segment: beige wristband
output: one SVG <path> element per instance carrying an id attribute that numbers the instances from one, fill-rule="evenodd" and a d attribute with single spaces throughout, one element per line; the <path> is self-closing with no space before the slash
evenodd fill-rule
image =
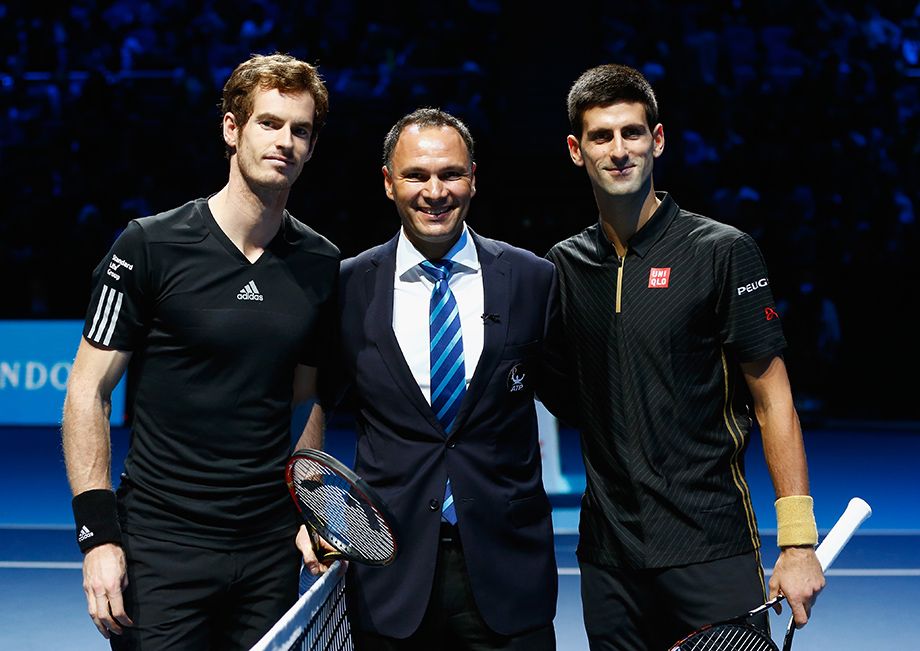
<path id="1" fill-rule="evenodd" d="M 817 532 L 813 509 L 813 497 L 806 495 L 795 495 L 780 498 L 776 500 L 775 505 L 777 521 L 777 543 L 779 547 L 800 546 L 809 545 L 814 546 L 817 542 Z"/>

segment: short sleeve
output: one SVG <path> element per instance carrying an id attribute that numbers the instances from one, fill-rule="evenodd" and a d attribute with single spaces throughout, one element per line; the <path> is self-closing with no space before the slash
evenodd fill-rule
<path id="1" fill-rule="evenodd" d="M 723 279 L 717 312 L 720 324 L 720 335 L 723 343 L 741 363 L 778 355 L 786 346 L 781 323 L 769 282 L 767 270 L 762 254 L 753 239 L 749 235 L 743 234 L 731 244 L 721 265 Z"/>
<path id="2" fill-rule="evenodd" d="M 313 294 L 323 297 L 316 308 L 316 315 L 313 327 L 306 333 L 300 355 L 299 364 L 317 368 L 325 366 L 326 359 L 331 355 L 335 348 L 338 319 L 338 304 L 337 300 L 339 268 L 338 260 L 329 260 L 322 270 L 315 270 L 312 281 L 314 283 Z"/>
<path id="3" fill-rule="evenodd" d="M 132 221 L 116 241 L 108 253 L 94 270 L 92 295 L 86 315 L 83 334 L 90 343 L 100 348 L 131 351 L 136 349 L 147 331 L 146 304 L 149 298 L 145 282 L 147 275 L 147 262 L 146 245 L 143 230 L 137 223 Z"/>
<path id="4" fill-rule="evenodd" d="M 344 278 L 341 273 L 342 267 L 337 264 L 335 270 L 334 294 L 323 317 L 323 325 L 322 329 L 325 333 L 325 349 L 318 363 L 317 398 L 326 413 L 331 413 L 338 406 L 348 389 L 350 383 L 343 356 L 341 327 L 341 307 L 340 300 Z"/>

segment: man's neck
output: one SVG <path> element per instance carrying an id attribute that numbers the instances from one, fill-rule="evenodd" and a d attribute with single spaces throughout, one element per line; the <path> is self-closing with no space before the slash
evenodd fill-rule
<path id="1" fill-rule="evenodd" d="M 209 199 L 208 204 L 214 218 L 221 229 L 240 251 L 251 261 L 258 259 L 262 252 L 279 230 L 289 190 L 256 192 L 241 179 L 231 176 L 227 185 Z"/>
<path id="2" fill-rule="evenodd" d="M 650 183 L 647 192 L 621 196 L 615 196 L 595 194 L 600 213 L 600 222 L 605 235 L 614 247 L 621 258 L 626 254 L 629 239 L 645 225 L 660 205 L 660 201 L 655 194 L 654 186 Z"/>
<path id="3" fill-rule="evenodd" d="M 439 242 L 430 242 L 419 239 L 409 234 L 404 227 L 403 232 L 410 243 L 429 261 L 438 261 L 443 260 L 453 247 L 459 240 L 462 235 L 462 231 L 455 237 L 450 240 Z"/>

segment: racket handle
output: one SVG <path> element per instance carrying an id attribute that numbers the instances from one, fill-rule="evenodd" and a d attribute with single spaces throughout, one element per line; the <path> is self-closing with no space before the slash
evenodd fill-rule
<path id="1" fill-rule="evenodd" d="M 341 560 L 346 558 L 342 552 L 334 549 L 329 549 L 321 545 L 321 538 L 316 529 L 308 520 L 305 523 L 310 533 L 314 553 L 318 561 L 325 564 L 329 561 Z"/>
<path id="2" fill-rule="evenodd" d="M 815 551 L 823 572 L 829 568 L 860 525 L 872 514 L 871 507 L 862 498 L 854 497 L 850 501 L 843 514 L 828 533 Z M 792 643 L 796 628 L 794 616 L 791 616 L 788 623 L 784 640 L 782 651 L 791 651 Z"/>
<path id="3" fill-rule="evenodd" d="M 787 626 L 783 644 L 782 651 L 791 651 L 792 643 L 796 629 L 795 624 L 794 616 L 790 616 Z"/>
<path id="4" fill-rule="evenodd" d="M 335 550 L 320 550 L 316 550 L 317 554 L 318 560 L 324 564 L 331 560 L 337 560 L 345 558 L 344 554 L 339 551 Z"/>
<path id="5" fill-rule="evenodd" d="M 816 555 L 824 572 L 829 568 L 860 525 L 871 515 L 872 509 L 862 498 L 854 497 L 850 501 L 845 511 L 823 540 L 816 550 Z"/>
<path id="6" fill-rule="evenodd" d="M 845 511 L 825 537 L 816 550 L 816 555 L 824 572 L 828 569 L 860 525 L 872 514 L 871 507 L 862 498 L 854 497 L 850 501 Z M 774 598 L 749 612 L 747 618 L 759 614 L 773 607 L 784 599 L 784 595 L 780 594 Z"/>

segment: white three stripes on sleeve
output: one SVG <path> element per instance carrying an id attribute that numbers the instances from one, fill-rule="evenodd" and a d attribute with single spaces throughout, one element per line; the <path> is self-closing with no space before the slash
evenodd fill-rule
<path id="1" fill-rule="evenodd" d="M 119 314 L 124 294 L 104 285 L 99 300 L 90 330 L 87 338 L 107 346 L 111 339 Z"/>

